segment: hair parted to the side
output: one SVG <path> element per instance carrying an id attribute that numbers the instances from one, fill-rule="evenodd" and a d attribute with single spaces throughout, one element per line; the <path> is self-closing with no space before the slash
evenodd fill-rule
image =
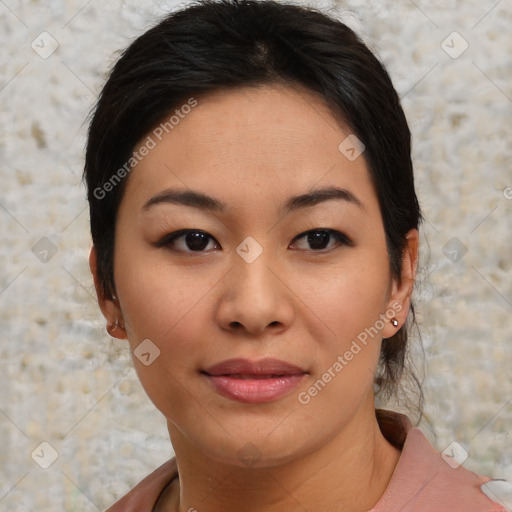
<path id="1" fill-rule="evenodd" d="M 221 90 L 277 83 L 302 86 L 322 97 L 335 116 L 365 144 L 364 155 L 379 201 L 385 232 L 392 276 L 399 280 L 407 231 L 419 227 L 422 218 L 414 187 L 410 131 L 396 91 L 385 68 L 354 32 L 342 22 L 312 8 L 268 0 L 201 0 L 169 15 L 130 44 L 113 67 L 91 116 L 86 151 L 84 177 L 88 192 L 92 239 L 97 252 L 98 277 L 105 297 L 115 294 L 113 263 L 116 216 L 129 172 L 123 173 L 124 179 L 116 186 L 105 187 L 114 174 L 128 162 L 136 145 L 169 114 L 195 97 Z M 395 335 L 383 341 L 375 388 L 380 396 L 397 397 L 403 377 L 417 386 L 416 400 L 411 402 L 421 418 L 423 403 L 421 384 L 406 363 L 408 351 L 408 327 L 416 324 L 412 305 L 408 321 Z"/>

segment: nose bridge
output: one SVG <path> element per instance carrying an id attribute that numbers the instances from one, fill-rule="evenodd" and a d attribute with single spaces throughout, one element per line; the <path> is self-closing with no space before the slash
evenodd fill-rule
<path id="1" fill-rule="evenodd" d="M 270 249 L 266 250 L 254 239 L 248 237 L 237 248 L 233 256 L 232 264 L 233 268 L 226 283 L 226 287 L 222 296 L 219 311 L 219 320 L 225 328 L 230 328 L 243 326 L 248 331 L 257 335 L 269 325 L 286 324 L 290 322 L 293 309 L 286 292 L 286 287 L 281 283 L 276 270 L 276 262 L 273 254 Z"/>
<path id="2" fill-rule="evenodd" d="M 245 240 L 237 249 L 237 253 L 233 263 L 234 267 L 235 289 L 235 294 L 238 295 L 238 300 L 248 301 L 258 308 L 269 308 L 273 306 L 270 304 L 276 300 L 276 296 L 279 292 L 279 288 L 275 274 L 270 269 L 273 263 L 275 264 L 275 259 L 271 257 L 269 249 L 265 249 L 253 240 Z"/>

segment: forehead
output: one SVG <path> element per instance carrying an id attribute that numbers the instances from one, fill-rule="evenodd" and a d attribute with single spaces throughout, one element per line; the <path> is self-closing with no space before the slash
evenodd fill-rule
<path id="1" fill-rule="evenodd" d="M 302 88 L 278 85 L 226 90 L 195 98 L 196 107 L 177 109 L 146 136 L 135 150 L 139 150 L 150 138 L 152 147 L 131 172 L 125 193 L 131 203 L 135 201 L 140 206 L 152 196 L 161 192 L 166 188 L 191 188 L 214 196 L 229 203 L 235 201 L 245 202 L 251 201 L 264 207 L 272 202 L 282 202 L 282 198 L 318 187 L 334 185 L 348 189 L 370 201 L 376 201 L 364 156 L 352 159 L 343 151 L 347 137 L 353 137 L 349 129 L 339 121 L 319 96 Z"/>

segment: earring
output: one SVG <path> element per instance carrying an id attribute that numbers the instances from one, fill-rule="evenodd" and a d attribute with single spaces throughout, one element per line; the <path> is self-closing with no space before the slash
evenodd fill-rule
<path id="1" fill-rule="evenodd" d="M 397 327 L 399 323 L 397 319 L 395 318 L 394 317 L 391 321 L 391 322 L 395 328 L 396 327 Z"/>
<path id="2" fill-rule="evenodd" d="M 120 327 L 123 329 L 125 328 L 124 324 L 121 324 L 120 326 L 118 319 L 116 319 L 115 324 L 111 324 L 106 327 L 107 332 L 108 332 L 110 335 L 112 331 L 114 331 Z"/>

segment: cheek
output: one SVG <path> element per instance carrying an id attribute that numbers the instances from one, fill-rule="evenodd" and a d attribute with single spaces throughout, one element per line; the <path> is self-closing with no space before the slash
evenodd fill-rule
<path id="1" fill-rule="evenodd" d="M 296 281 L 298 286 L 302 288 L 300 292 L 306 305 L 315 312 L 336 337 L 346 342 L 364 329 L 373 325 L 379 317 L 385 307 L 388 293 L 389 281 L 388 259 L 369 251 L 360 251 L 354 253 L 341 264 L 326 269 L 319 273 L 317 269 L 313 269 L 310 274 L 305 273 L 301 275 L 301 279 Z"/>
<path id="2" fill-rule="evenodd" d="M 185 411 L 190 405 L 190 395 L 186 392 L 190 379 L 194 377 L 198 364 L 199 356 L 204 354 L 204 344 L 201 352 L 199 346 L 202 337 L 199 332 L 201 325 L 205 325 L 205 301 L 201 300 L 207 291 L 208 284 L 197 280 L 192 282 L 182 273 L 169 272 L 157 266 L 143 265 L 127 258 L 118 264 L 117 287 L 135 368 L 140 381 L 147 395 L 158 409 L 167 417 L 172 417 L 178 411 Z M 151 357 L 138 359 L 137 354 L 143 352 L 137 348 L 143 346 L 150 339 L 149 351 Z"/>
<path id="3" fill-rule="evenodd" d="M 306 279 L 303 292 L 309 299 L 305 300 L 307 307 L 314 311 L 322 322 L 324 335 L 316 340 L 319 350 L 316 356 L 318 363 L 315 367 L 315 378 L 322 381 L 318 387 L 322 389 L 322 382 L 330 383 L 322 392 L 323 398 L 318 401 L 324 404 L 337 403 L 342 395 L 345 403 L 359 400 L 362 394 L 371 387 L 381 348 L 381 332 L 385 324 L 381 316 L 385 311 L 389 280 L 389 266 L 386 254 L 382 256 L 372 250 L 361 251 L 346 259 L 346 264 L 329 270 L 319 279 L 313 280 L 312 276 Z"/>
<path id="4" fill-rule="evenodd" d="M 201 270 L 197 272 L 190 266 L 178 266 L 171 263 L 171 257 L 165 253 L 165 249 L 151 247 L 141 234 L 137 234 L 138 218 L 130 219 L 123 210 L 120 215 L 116 237 L 114 268 L 116 287 L 121 303 L 124 320 L 130 331 L 130 342 L 146 338 L 158 340 L 159 344 L 167 344 L 166 337 L 173 337 L 173 332 L 187 324 L 188 316 L 194 309 L 208 289 L 216 283 L 213 275 L 207 276 Z M 134 225 L 136 232 L 132 233 L 127 226 Z"/>
<path id="5" fill-rule="evenodd" d="M 116 280 L 124 318 L 130 332 L 130 342 L 135 344 L 139 340 L 147 338 L 152 339 L 163 351 L 172 345 L 174 350 L 179 348 L 179 340 L 190 340 L 201 322 L 191 320 L 204 314 L 205 297 L 214 285 L 215 282 L 211 275 L 203 277 L 200 272 L 192 273 L 186 270 L 174 268 L 169 265 L 162 265 L 155 261 L 140 265 L 140 260 L 125 257 L 118 265 Z"/>
<path id="6" fill-rule="evenodd" d="M 128 238 L 124 239 L 121 235 L 115 252 L 123 257 L 116 258 L 115 265 L 116 285 L 132 354 L 143 341 L 149 339 L 159 350 L 159 356 L 151 366 L 144 366 L 134 356 L 134 363 L 142 383 L 153 400 L 170 387 L 179 386 L 180 382 L 193 376 L 203 361 L 215 359 L 215 354 L 210 353 L 214 348 L 207 337 L 212 335 L 213 320 L 212 316 L 211 293 L 225 272 L 213 265 L 181 267 L 170 265 L 164 254 L 156 255 L 146 249 L 137 249 L 135 244 L 130 244 Z M 162 368 L 157 379 L 154 366 Z M 135 247 L 129 252 L 127 246 Z"/>

